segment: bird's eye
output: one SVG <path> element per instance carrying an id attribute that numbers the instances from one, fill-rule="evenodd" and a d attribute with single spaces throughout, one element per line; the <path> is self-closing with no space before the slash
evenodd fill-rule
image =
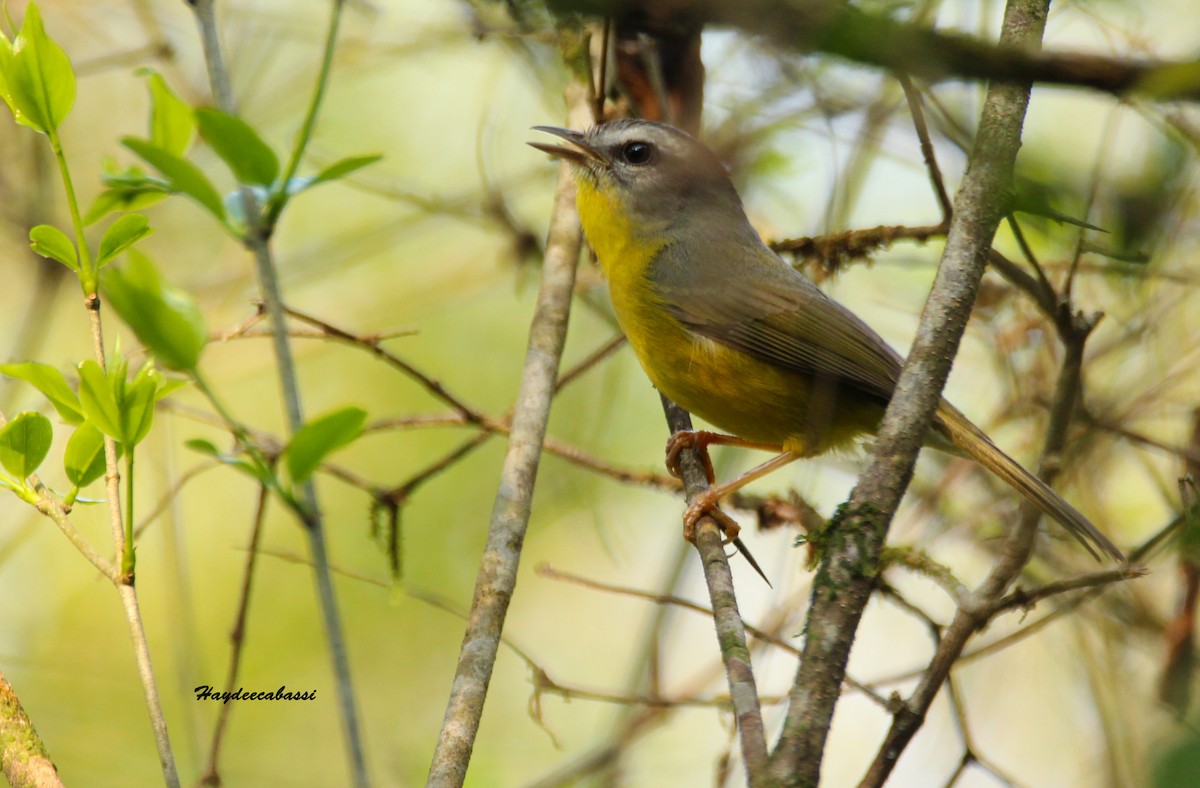
<path id="1" fill-rule="evenodd" d="M 639 166 L 645 165 L 650 163 L 656 158 L 657 152 L 654 146 L 649 143 L 638 141 L 631 141 L 622 146 L 620 153 L 622 160 L 630 165 Z"/>

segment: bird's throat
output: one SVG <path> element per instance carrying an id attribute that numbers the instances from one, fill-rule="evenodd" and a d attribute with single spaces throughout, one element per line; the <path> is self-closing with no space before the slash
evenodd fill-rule
<path id="1" fill-rule="evenodd" d="M 576 204 L 583 229 L 606 277 L 614 287 L 621 287 L 627 277 L 641 278 L 653 257 L 666 244 L 664 239 L 645 234 L 644 228 L 636 228 L 628 206 L 622 196 L 603 182 L 581 177 L 577 184 Z"/>

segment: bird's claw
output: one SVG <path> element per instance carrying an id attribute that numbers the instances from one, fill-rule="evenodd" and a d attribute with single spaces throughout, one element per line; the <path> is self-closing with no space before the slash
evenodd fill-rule
<path id="1" fill-rule="evenodd" d="M 666 467 L 672 476 L 682 479 L 682 470 L 680 464 L 680 455 L 685 449 L 692 448 L 696 449 L 705 471 L 707 480 L 710 485 L 715 482 L 715 475 L 710 457 L 707 450 L 710 440 L 711 433 L 696 430 L 675 432 L 670 437 L 666 446 Z"/>
<path id="2" fill-rule="evenodd" d="M 735 520 L 718 507 L 718 497 L 711 489 L 698 495 L 684 513 L 683 518 L 684 539 L 694 544 L 699 520 L 705 516 L 710 516 L 715 520 L 722 530 L 726 544 L 731 543 L 738 538 L 741 528 Z"/>

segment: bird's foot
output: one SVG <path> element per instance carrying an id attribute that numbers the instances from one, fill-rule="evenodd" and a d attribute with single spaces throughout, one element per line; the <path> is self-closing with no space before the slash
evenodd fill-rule
<path id="1" fill-rule="evenodd" d="M 711 489 L 698 495 L 684 513 L 683 518 L 683 532 L 685 540 L 695 543 L 697 525 L 700 519 L 705 516 L 711 516 L 720 527 L 724 535 L 726 544 L 734 542 L 738 538 L 741 528 L 735 520 L 718 507 L 719 493 Z"/>
<path id="2" fill-rule="evenodd" d="M 666 466 L 670 474 L 677 478 L 682 479 L 682 470 L 680 466 L 680 453 L 686 449 L 691 448 L 697 450 L 705 472 L 707 480 L 710 485 L 716 481 L 711 459 L 706 448 L 711 444 L 717 442 L 726 436 L 711 432 L 694 430 L 692 431 L 681 431 L 673 433 L 666 444 Z"/>

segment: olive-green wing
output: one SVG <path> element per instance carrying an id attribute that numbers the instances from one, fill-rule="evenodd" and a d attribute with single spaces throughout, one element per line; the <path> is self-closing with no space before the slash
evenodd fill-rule
<path id="1" fill-rule="evenodd" d="M 648 272 L 654 288 L 670 312 L 691 331 L 782 368 L 847 382 L 886 403 L 891 398 L 903 360 L 874 331 L 843 306 L 828 298 L 814 285 L 759 242 L 750 247 L 744 238 L 727 241 L 711 239 L 702 248 L 704 262 L 692 258 L 676 244 L 661 250 Z"/>

